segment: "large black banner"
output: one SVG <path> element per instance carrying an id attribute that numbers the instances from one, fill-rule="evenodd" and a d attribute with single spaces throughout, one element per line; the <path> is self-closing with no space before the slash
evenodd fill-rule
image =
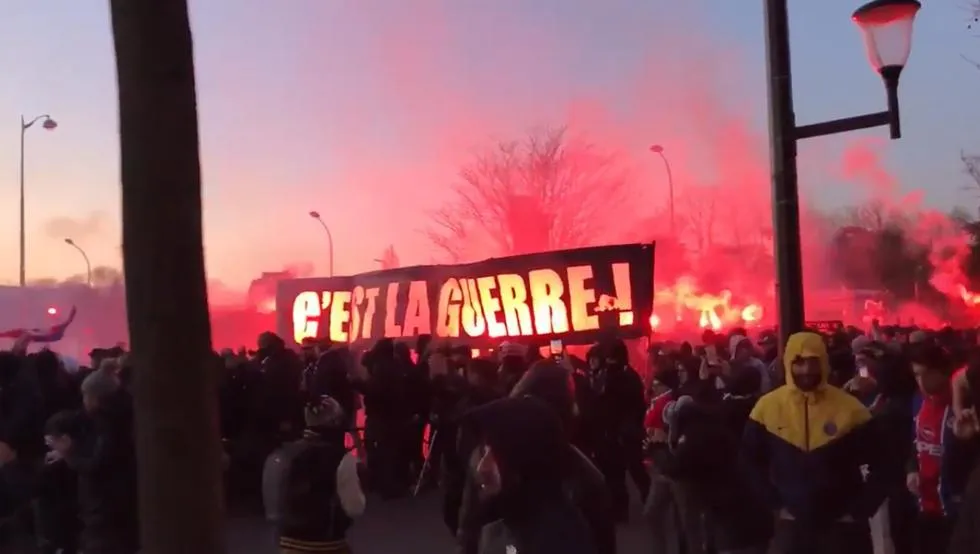
<path id="1" fill-rule="evenodd" d="M 309 278 L 280 281 L 276 301 L 278 330 L 283 338 L 298 343 L 307 337 L 328 338 L 335 343 L 372 341 L 383 337 L 398 338 L 429 334 L 439 338 L 459 339 L 475 347 L 494 346 L 507 338 L 534 337 L 543 340 L 559 337 L 569 343 L 589 342 L 608 329 L 625 338 L 648 334 L 653 297 L 654 245 L 636 244 L 575 249 L 502 258 L 462 265 L 417 266 L 334 278 Z"/>

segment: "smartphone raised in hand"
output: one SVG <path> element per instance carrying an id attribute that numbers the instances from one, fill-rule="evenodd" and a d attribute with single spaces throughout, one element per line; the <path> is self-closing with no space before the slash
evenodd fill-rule
<path id="1" fill-rule="evenodd" d="M 552 358 L 557 359 L 561 359 L 564 353 L 564 350 L 562 340 L 558 339 L 554 339 L 550 341 L 549 348 L 549 353 Z"/>

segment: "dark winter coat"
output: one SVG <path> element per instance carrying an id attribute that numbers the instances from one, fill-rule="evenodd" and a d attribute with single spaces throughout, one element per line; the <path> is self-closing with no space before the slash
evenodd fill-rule
<path id="1" fill-rule="evenodd" d="M 980 463 L 978 463 L 971 472 L 960 506 L 956 525 L 953 531 L 948 552 L 950 554 L 974 554 L 980 551 Z"/>
<path id="2" fill-rule="evenodd" d="M 67 460 L 69 464 L 78 474 L 78 490 L 80 511 L 83 528 L 81 539 L 82 549 L 87 552 L 116 552 L 125 553 L 138 551 L 139 537 L 137 507 L 137 476 L 133 426 L 132 400 L 127 392 L 119 391 L 92 416 L 87 434 L 74 443 Z"/>
<path id="3" fill-rule="evenodd" d="M 757 498 L 738 467 L 738 435 L 733 432 L 733 427 L 737 428 L 737 423 L 729 420 L 740 416 L 747 418 L 744 399 L 731 398 L 720 405 L 729 409 L 707 408 L 694 404 L 687 405 L 678 415 L 675 422 L 676 429 L 671 429 L 671 437 L 677 437 L 677 443 L 670 446 L 670 455 L 663 458 L 662 471 L 679 485 L 685 497 L 706 513 L 707 542 L 719 550 L 734 550 L 766 544 L 772 535 L 772 519 L 762 500 Z"/>
<path id="4" fill-rule="evenodd" d="M 467 419 L 473 424 L 496 458 L 503 482 L 503 489 L 495 499 L 494 504 L 505 532 L 518 552 L 522 554 L 597 554 L 592 532 L 576 506 L 569 500 L 563 488 L 571 446 L 565 437 L 562 425 L 554 410 L 538 399 L 526 397 L 508 398 L 491 403 L 471 412 Z"/>

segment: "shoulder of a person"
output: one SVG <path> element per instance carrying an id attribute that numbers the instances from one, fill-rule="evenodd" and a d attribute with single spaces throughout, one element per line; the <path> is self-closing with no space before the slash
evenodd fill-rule
<path id="1" fill-rule="evenodd" d="M 871 420 L 872 416 L 871 411 L 855 396 L 837 387 L 828 386 L 825 391 L 822 397 L 822 401 L 830 406 L 843 418 L 850 421 L 855 425 L 860 425 Z"/>
<path id="2" fill-rule="evenodd" d="M 758 419 L 768 413 L 781 408 L 786 403 L 790 400 L 791 389 L 785 386 L 781 386 L 759 397 L 750 413 L 751 419 Z"/>
<path id="3" fill-rule="evenodd" d="M 870 415 L 870 411 L 857 397 L 841 388 L 830 385 L 827 385 L 822 396 L 818 397 L 824 402 L 831 403 L 844 410 Z"/>

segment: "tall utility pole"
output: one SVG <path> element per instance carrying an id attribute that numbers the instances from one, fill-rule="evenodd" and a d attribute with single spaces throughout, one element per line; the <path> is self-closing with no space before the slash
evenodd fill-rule
<path id="1" fill-rule="evenodd" d="M 803 329 L 805 324 L 803 275 L 801 254 L 795 113 L 793 103 L 787 0 L 765 0 L 766 51 L 767 55 L 769 113 L 772 182 L 773 246 L 776 260 L 777 294 L 781 345 L 785 345 L 787 336 Z"/>

